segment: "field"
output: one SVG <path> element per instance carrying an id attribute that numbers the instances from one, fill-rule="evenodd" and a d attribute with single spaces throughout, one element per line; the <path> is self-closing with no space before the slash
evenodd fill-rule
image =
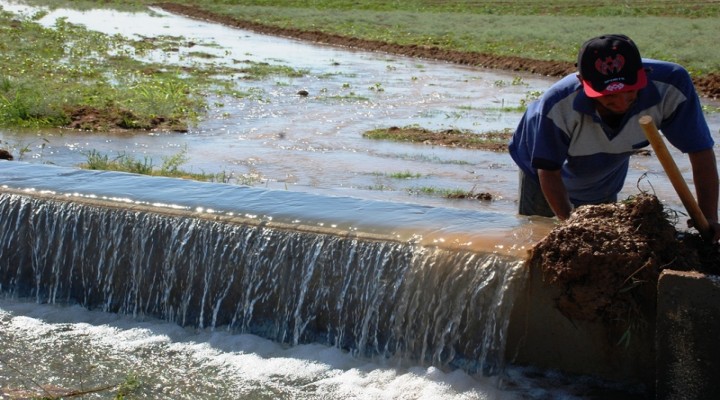
<path id="1" fill-rule="evenodd" d="M 670 0 L 625 2 L 611 1 L 600 2 L 557 0 L 553 1 L 433 1 L 423 0 L 386 2 L 378 1 L 258 1 L 206 1 L 196 7 L 218 15 L 286 30 L 280 33 L 296 36 L 301 31 L 301 37 L 325 41 L 320 35 L 336 35 L 358 39 L 349 45 L 376 49 L 381 42 L 382 50 L 435 58 L 448 58 L 452 61 L 496 68 L 527 70 L 549 75 L 557 75 L 573 68 L 578 46 L 587 38 L 604 33 L 625 33 L 637 42 L 644 56 L 677 62 L 687 67 L 694 75 L 701 92 L 716 98 L 720 93 L 717 75 L 720 71 L 720 54 L 711 51 L 720 32 L 717 18 L 720 13 L 720 4 L 716 2 L 690 1 L 684 2 Z M 391 45 L 410 46 L 414 49 L 392 50 Z M 454 52 L 471 53 L 460 57 Z"/>
<path id="2" fill-rule="evenodd" d="M 625 33 L 636 41 L 644 57 L 661 59 L 682 64 L 691 72 L 700 91 L 708 97 L 720 96 L 720 53 L 711 51 L 720 35 L 720 26 L 717 19 L 720 14 L 720 2 L 672 1 L 601 2 L 557 0 L 553 1 L 427 1 L 419 0 L 398 2 L 365 1 L 359 2 L 337 1 L 258 1 L 207 1 L 191 6 L 192 2 L 175 1 L 161 6 L 179 11 L 177 4 L 186 3 L 185 13 L 255 30 L 311 40 L 422 57 L 442 59 L 465 64 L 504 69 L 529 71 L 551 76 L 558 76 L 573 70 L 578 47 L 587 38 L 605 33 Z"/>
<path id="3" fill-rule="evenodd" d="M 109 7 L 127 10 L 144 10 L 149 6 L 157 6 L 183 14 L 269 34 L 294 37 L 306 40 L 504 70 L 527 71 L 548 76 L 559 76 L 573 72 L 578 47 L 587 38 L 604 33 L 625 33 L 635 40 L 644 56 L 680 63 L 690 71 L 700 94 L 712 98 L 720 98 L 720 52 L 712 51 L 720 34 L 720 3 L 703 1 L 651 0 L 628 2 L 608 1 L 600 2 L 560 0 L 545 1 L 417 0 L 404 1 L 288 0 L 207 0 L 200 2 L 181 0 L 159 4 L 145 0 L 71 1 L 46 1 L 28 0 L 24 3 L 54 7 L 85 8 Z M 57 60 L 66 54 L 47 51 L 61 47 L 60 41 L 69 40 L 86 46 L 79 51 L 73 51 L 72 56 L 102 53 L 120 45 L 67 26 L 60 27 L 68 33 L 84 35 L 82 40 L 41 30 L 28 24 L 9 23 L 4 25 L 0 68 L 0 126 L 61 126 L 85 128 L 87 111 L 93 116 L 107 114 L 119 125 L 140 129 L 164 127 L 180 131 L 206 106 L 191 88 L 217 83 L 207 81 L 208 71 L 196 75 L 194 84 L 188 85 L 176 76 L 158 76 L 159 66 L 146 67 L 138 79 L 140 68 L 131 59 L 118 57 L 79 68 L 70 64 L 71 75 L 93 80 L 108 74 L 101 69 L 110 67 L 124 76 L 115 80 L 129 79 L 140 83 L 119 88 L 102 81 L 102 93 L 88 91 L 88 87 L 101 87 L 97 84 L 78 87 L 72 83 L 44 78 L 69 73 L 59 70 Z M 146 98 L 149 90 L 166 94 L 161 100 Z M 48 92 L 56 94 L 50 97 L 39 95 Z M 136 48 L 147 43 L 132 43 Z M 124 115 L 126 108 L 133 113 Z"/>

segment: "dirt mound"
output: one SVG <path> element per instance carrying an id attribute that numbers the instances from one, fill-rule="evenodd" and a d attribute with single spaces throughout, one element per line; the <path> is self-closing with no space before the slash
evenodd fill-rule
<path id="1" fill-rule="evenodd" d="M 654 195 L 642 194 L 623 202 L 580 207 L 567 221 L 559 226 L 533 248 L 528 261 L 529 267 L 541 269 L 545 283 L 561 287 L 561 294 L 556 300 L 557 308 L 570 319 L 592 321 L 601 320 L 608 323 L 627 321 L 642 307 L 654 308 L 655 289 L 660 272 L 664 269 L 691 270 L 716 274 L 720 271 L 720 259 L 717 246 L 705 243 L 698 234 L 677 231 L 659 200 Z"/>
<path id="2" fill-rule="evenodd" d="M 169 119 L 162 117 L 156 117 L 144 119 L 140 118 L 131 111 L 116 107 L 109 106 L 105 108 L 98 108 L 85 105 L 74 107 L 66 107 L 64 111 L 70 121 L 66 124 L 66 128 L 88 131 L 113 131 L 137 129 L 154 130 L 161 130 L 183 132 L 187 132 L 187 125 L 176 119 Z"/>
<path id="3" fill-rule="evenodd" d="M 213 13 L 196 6 L 160 2 L 157 6 L 171 12 L 198 19 L 205 20 L 233 27 L 270 35 L 290 37 L 308 41 L 414 57 L 439 60 L 465 65 L 496 69 L 527 72 L 554 77 L 559 77 L 576 71 L 574 62 L 568 62 L 537 60 L 519 57 L 454 51 L 431 46 L 394 44 L 378 41 L 349 37 L 317 31 L 307 31 L 296 29 L 275 27 Z M 712 74 L 694 78 L 695 84 L 698 90 L 702 95 L 714 98 L 720 98 L 720 75 Z"/>

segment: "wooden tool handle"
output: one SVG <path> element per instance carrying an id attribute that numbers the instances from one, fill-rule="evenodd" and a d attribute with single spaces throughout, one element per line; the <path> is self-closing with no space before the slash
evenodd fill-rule
<path id="1" fill-rule="evenodd" d="M 667 148 L 651 116 L 646 115 L 639 118 L 639 122 L 647 138 L 651 145 L 678 195 L 689 214 L 696 228 L 705 239 L 710 238 L 712 235 L 709 224 L 694 198 L 678 168 Z"/>

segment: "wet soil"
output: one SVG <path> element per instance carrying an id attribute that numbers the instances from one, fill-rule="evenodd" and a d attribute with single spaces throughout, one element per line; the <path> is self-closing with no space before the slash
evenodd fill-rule
<path id="1" fill-rule="evenodd" d="M 654 309 L 655 290 L 660 272 L 664 269 L 695 271 L 712 274 L 720 274 L 720 255 L 718 246 L 704 241 L 697 233 L 677 231 L 672 221 L 675 215 L 668 213 L 655 195 L 642 194 L 619 203 L 579 207 L 569 219 L 557 227 L 533 248 L 528 259 L 528 266 L 541 269 L 545 283 L 561 288 L 561 294 L 556 300 L 557 308 L 571 320 L 602 321 L 609 323 L 626 322 L 643 313 L 642 308 Z"/>
<path id="2" fill-rule="evenodd" d="M 479 134 L 456 129 L 451 129 L 435 131 L 413 126 L 405 127 L 398 127 L 394 126 L 389 128 L 365 132 L 362 137 L 373 139 L 386 139 L 395 141 L 421 143 L 431 145 L 472 149 L 479 149 L 498 152 L 503 152 L 507 151 L 507 145 L 513 133 L 509 131 L 489 132 Z"/>
<path id="3" fill-rule="evenodd" d="M 157 6 L 170 12 L 264 34 L 294 38 L 314 42 L 407 56 L 445 61 L 463 65 L 468 65 L 486 68 L 528 72 L 553 77 L 559 77 L 576 71 L 574 62 L 536 60 L 527 58 L 448 50 L 432 46 L 416 45 L 403 45 L 350 37 L 318 31 L 308 31 L 290 28 L 274 27 L 210 12 L 196 6 L 170 3 L 158 3 Z M 716 99 L 720 97 L 720 74 L 710 74 L 702 76 L 697 76 L 693 78 L 696 88 L 702 96 Z"/>
<path id="4" fill-rule="evenodd" d="M 151 118 L 142 118 L 134 114 L 132 111 L 116 107 L 99 108 L 83 105 L 76 107 L 68 107 L 64 110 L 70 121 L 65 126 L 65 128 L 87 131 L 100 131 L 109 132 L 123 130 L 153 130 L 187 132 L 187 125 L 182 120 L 159 116 Z"/>

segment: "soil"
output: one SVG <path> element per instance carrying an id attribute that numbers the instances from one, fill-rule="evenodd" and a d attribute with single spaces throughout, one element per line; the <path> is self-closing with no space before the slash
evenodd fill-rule
<path id="1" fill-rule="evenodd" d="M 158 3 L 157 6 L 170 12 L 264 34 L 288 37 L 314 42 L 407 56 L 445 61 L 465 65 L 504 70 L 528 72 L 553 77 L 560 77 L 576 71 L 574 62 L 535 60 L 521 57 L 507 56 L 448 50 L 432 46 L 392 44 L 380 41 L 363 39 L 350 37 L 318 31 L 308 31 L 290 28 L 285 28 L 270 26 L 213 13 L 195 6 L 170 3 Z M 700 95 L 715 99 L 720 98 L 720 74 L 710 74 L 702 76 L 697 76 L 692 79 Z"/>
<path id="2" fill-rule="evenodd" d="M 98 108 L 87 106 L 82 106 L 73 108 L 68 107 L 65 111 L 70 120 L 65 128 L 89 131 L 112 131 L 137 129 L 146 130 L 160 130 L 182 132 L 187 132 L 187 127 L 182 121 L 178 120 L 168 119 L 164 117 L 156 117 L 144 120 L 140 118 L 128 110 L 114 107 Z"/>
<path id="3" fill-rule="evenodd" d="M 529 268 L 540 268 L 546 283 L 561 288 L 561 294 L 556 300 L 557 308 L 571 320 L 600 321 L 608 323 L 631 320 L 644 308 L 654 309 L 655 290 L 660 272 L 664 269 L 688 271 L 692 270 L 715 275 L 720 273 L 720 255 L 718 246 L 706 242 L 697 233 L 677 231 L 668 212 L 654 195 L 642 194 L 623 202 L 579 207 L 568 220 L 558 226 L 532 249 L 528 261 Z"/>
<path id="4" fill-rule="evenodd" d="M 364 133 L 363 136 L 372 139 L 376 138 L 397 141 L 420 143 L 431 145 L 472 149 L 479 149 L 498 152 L 506 152 L 508 143 L 512 135 L 510 131 L 487 132 L 480 134 L 454 129 L 450 129 L 434 131 L 423 128 L 411 126 L 407 127 L 398 127 L 394 126 L 389 128 L 371 131 Z"/>

